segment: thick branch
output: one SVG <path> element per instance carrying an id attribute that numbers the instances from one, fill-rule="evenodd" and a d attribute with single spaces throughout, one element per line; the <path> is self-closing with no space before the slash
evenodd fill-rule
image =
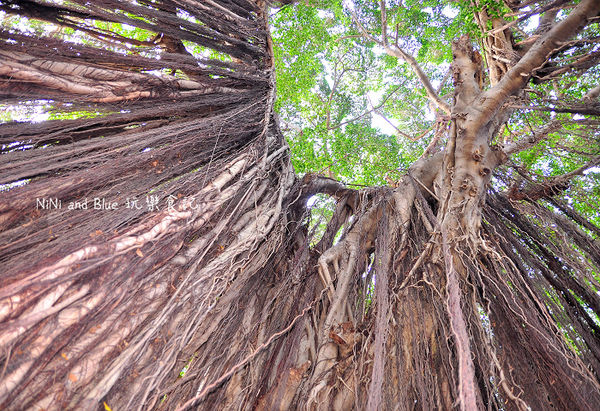
<path id="1" fill-rule="evenodd" d="M 561 113 L 569 113 L 574 114 L 589 115 L 600 116 L 600 104 L 597 103 L 592 105 L 593 104 L 588 103 L 588 105 L 583 104 L 581 105 L 573 105 L 569 107 L 559 107 L 537 106 L 530 106 L 510 105 L 511 108 L 531 110 L 552 112 Z"/>
<path id="2" fill-rule="evenodd" d="M 315 174 L 306 174 L 303 179 L 303 184 L 302 193 L 296 202 L 303 205 L 309 197 L 318 193 L 326 194 L 335 198 L 340 199 L 351 194 L 356 193 L 356 191 L 347 187 L 342 183 L 333 179 Z"/>
<path id="3" fill-rule="evenodd" d="M 566 19 L 557 24 L 536 42 L 532 47 L 514 67 L 508 71 L 498 84 L 482 94 L 479 100 L 479 104 L 474 105 L 479 108 L 479 114 L 475 122 L 481 126 L 490 120 L 501 106 L 505 103 L 509 96 L 513 95 L 525 86 L 535 70 L 543 65 L 556 48 L 560 47 L 561 43 L 572 37 L 585 26 L 589 18 L 597 15 L 600 10 L 600 3 L 596 0 L 584 0 L 572 11 Z"/>
<path id="4" fill-rule="evenodd" d="M 570 180 L 575 177 L 581 175 L 587 170 L 600 164 L 600 156 L 596 156 L 585 164 L 570 172 L 557 176 L 552 177 L 542 182 L 536 184 L 524 190 L 519 189 L 514 184 L 509 190 L 509 198 L 516 200 L 520 200 L 527 199 L 531 201 L 536 201 L 541 198 L 549 198 L 557 195 L 569 188 Z"/>

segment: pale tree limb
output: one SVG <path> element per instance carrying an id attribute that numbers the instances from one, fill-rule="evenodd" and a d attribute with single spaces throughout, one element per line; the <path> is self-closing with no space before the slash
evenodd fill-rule
<path id="1" fill-rule="evenodd" d="M 583 98 L 583 100 L 587 102 L 591 102 L 595 100 L 597 100 L 600 95 L 600 85 L 597 85 L 588 92 Z"/>
<path id="2" fill-rule="evenodd" d="M 385 50 L 388 55 L 403 59 L 405 61 L 409 64 L 421 82 L 424 87 L 428 97 L 436 106 L 450 116 L 451 109 L 448 103 L 442 100 L 440 96 L 436 92 L 428 77 L 412 55 L 407 53 L 396 44 L 385 47 Z"/>
<path id="3" fill-rule="evenodd" d="M 528 52 L 524 55 L 514 67 L 509 70 L 495 86 L 481 94 L 478 100 L 473 106 L 477 108 L 478 113 L 473 120 L 473 127 L 485 125 L 491 119 L 507 100 L 511 96 L 524 88 L 535 70 L 543 66 L 555 49 L 559 48 L 563 42 L 568 40 L 585 26 L 588 20 L 600 12 L 600 3 L 596 0 L 584 0 L 563 20 L 538 39 Z"/>

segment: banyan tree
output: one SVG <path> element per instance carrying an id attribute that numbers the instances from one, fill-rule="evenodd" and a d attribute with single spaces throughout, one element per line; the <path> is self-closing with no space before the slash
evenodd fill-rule
<path id="1" fill-rule="evenodd" d="M 3 113 L 0 139 L 0 408 L 9 410 L 256 409 L 435 409 L 490 410 L 597 409 L 600 404 L 600 218 L 599 214 L 600 114 L 600 3 L 596 0 L 420 2 L 265 2 L 261 0 L 1 0 L 0 5 L 0 91 Z M 355 45 L 328 72 L 349 75 L 352 51 L 377 50 L 373 55 L 403 69 L 415 99 L 397 93 L 364 113 L 323 114 L 324 133 L 351 132 L 351 124 L 364 124 L 391 104 L 409 103 L 428 112 L 420 118 L 431 126 L 418 142 L 418 155 L 387 184 L 360 186 L 330 172 L 327 176 L 295 166 L 289 140 L 304 133 L 277 104 L 278 49 L 283 26 L 271 30 L 271 19 L 300 8 L 343 16 L 348 23 L 335 42 Z M 433 16 L 445 7 L 458 9 L 456 37 L 445 43 L 449 63 L 446 78 L 434 80 L 435 65 L 424 64 L 424 44 L 407 35 L 408 11 L 421 7 Z M 328 104 L 337 101 L 342 77 L 328 74 Z M 327 217 L 315 223 L 314 198 L 328 199 Z M 322 135 L 313 149 L 331 152 Z M 291 39 L 304 29 L 290 20 Z M 397 123 L 399 141 L 409 132 Z"/>

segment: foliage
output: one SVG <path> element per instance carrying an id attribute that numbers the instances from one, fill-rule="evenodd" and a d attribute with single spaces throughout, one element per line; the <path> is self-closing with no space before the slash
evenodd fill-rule
<path id="1" fill-rule="evenodd" d="M 385 185 L 398 179 L 410 164 L 418 158 L 435 136 L 436 116 L 420 83 L 407 63 L 385 54 L 378 45 L 362 36 L 352 21 L 352 10 L 374 36 L 381 36 L 380 9 L 378 2 L 366 1 L 347 2 L 314 0 L 296 3 L 272 10 L 271 27 L 275 48 L 278 96 L 276 107 L 281 117 L 293 155 L 293 163 L 298 173 L 318 172 L 356 185 Z M 483 47 L 482 38 L 484 34 L 473 17 L 484 10 L 492 18 L 503 16 L 509 12 L 502 0 L 476 1 L 419 1 L 387 2 L 389 34 L 424 67 L 428 76 L 446 99 L 450 99 L 452 87 L 448 72 L 452 57 L 451 41 L 467 33 Z M 562 126 L 537 145 L 516 155 L 501 173 L 504 180 L 516 177 L 539 182 L 576 170 L 600 153 L 600 136 L 591 116 L 535 110 L 518 109 L 497 137 L 497 143 L 505 144 L 552 121 Z M 600 71 L 596 65 L 587 70 L 574 71 L 548 82 L 533 83 L 527 91 L 527 100 L 531 106 L 546 106 L 550 100 L 569 102 L 578 100 L 596 84 Z M 568 200 L 578 211 L 596 223 L 600 222 L 598 195 L 599 169 L 592 169 L 573 181 L 568 191 Z M 523 19 L 517 25 L 523 34 L 533 32 L 537 20 Z M 579 34 L 579 38 L 596 38 L 600 33 L 597 22 Z M 598 52 L 597 42 L 591 42 L 569 58 Z M 502 180 L 494 179 L 498 189 L 503 187 Z M 516 170 L 527 171 L 528 175 L 519 177 Z M 509 23 L 517 17 L 507 17 Z M 438 146 L 445 142 L 443 137 Z"/>

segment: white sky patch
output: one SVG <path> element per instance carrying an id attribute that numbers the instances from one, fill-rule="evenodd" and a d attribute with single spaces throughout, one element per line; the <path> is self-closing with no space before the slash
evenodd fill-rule
<path id="1" fill-rule="evenodd" d="M 332 18 L 334 17 L 333 13 L 329 11 L 325 10 L 319 10 L 318 9 L 317 14 L 321 19 Z"/>
<path id="2" fill-rule="evenodd" d="M 0 119 L 0 123 L 12 121 L 31 122 L 41 122 L 47 120 L 50 114 L 46 112 L 48 104 L 52 104 L 52 100 L 37 100 L 35 101 L 25 101 L 20 104 L 14 105 L 0 105 L 0 109 L 3 115 Z"/>
<path id="3" fill-rule="evenodd" d="M 539 14 L 536 14 L 528 19 L 524 29 L 527 33 L 533 32 L 538 26 L 539 24 L 539 18 L 540 18 Z"/>
<path id="4" fill-rule="evenodd" d="M 450 5 L 446 5 L 442 10 L 442 14 L 447 17 L 450 18 L 454 18 L 458 15 L 459 11 L 451 6 Z"/>
<path id="5" fill-rule="evenodd" d="M 153 75 L 157 77 L 163 77 L 164 74 L 166 74 L 161 71 L 163 70 L 148 70 L 150 71 L 146 71 L 145 73 Z"/>
<path id="6" fill-rule="evenodd" d="M 398 126 L 398 122 L 392 119 L 388 118 L 389 121 L 393 123 L 394 127 L 380 115 L 376 113 L 373 113 L 371 125 L 377 129 L 381 132 L 387 134 L 392 135 L 396 134 L 396 129 L 395 131 L 394 126 Z M 378 105 L 383 97 L 384 91 L 380 90 L 378 91 L 369 91 L 367 95 L 368 100 L 369 104 L 369 109 L 372 109 L 374 105 L 375 107 Z"/>
<path id="7" fill-rule="evenodd" d="M 325 79 L 327 82 L 330 88 L 332 88 L 334 83 L 334 80 L 329 73 L 333 73 L 333 70 L 331 66 L 327 60 L 321 58 L 321 62 L 325 68 Z"/>
<path id="8" fill-rule="evenodd" d="M 0 184 L 0 192 L 10 190 L 14 188 L 23 186 L 27 184 L 32 180 L 29 179 L 23 179 L 25 180 L 21 180 L 14 182 L 6 184 Z"/>
<path id="9" fill-rule="evenodd" d="M 34 123 L 38 122 L 42 122 L 48 120 L 49 116 L 50 116 L 49 113 L 37 113 L 32 116 L 30 121 Z"/>
<path id="10" fill-rule="evenodd" d="M 386 53 L 383 47 L 378 44 L 375 44 L 372 49 L 373 53 L 378 57 L 383 55 L 386 54 Z"/>
<path id="11" fill-rule="evenodd" d="M 426 109 L 428 110 L 425 110 L 425 118 L 429 121 L 434 121 L 435 119 L 435 115 L 430 109 Z"/>
<path id="12" fill-rule="evenodd" d="M 381 132 L 390 135 L 395 135 L 396 131 L 394 127 L 387 121 L 381 116 L 375 113 L 375 114 L 372 118 L 372 126 Z M 393 119 L 387 119 L 395 125 L 393 126 L 398 126 L 398 122 Z"/>
<path id="13" fill-rule="evenodd" d="M 378 105 L 384 94 L 384 90 L 380 90 L 376 91 L 370 90 L 367 94 L 368 101 L 373 105 Z"/>

